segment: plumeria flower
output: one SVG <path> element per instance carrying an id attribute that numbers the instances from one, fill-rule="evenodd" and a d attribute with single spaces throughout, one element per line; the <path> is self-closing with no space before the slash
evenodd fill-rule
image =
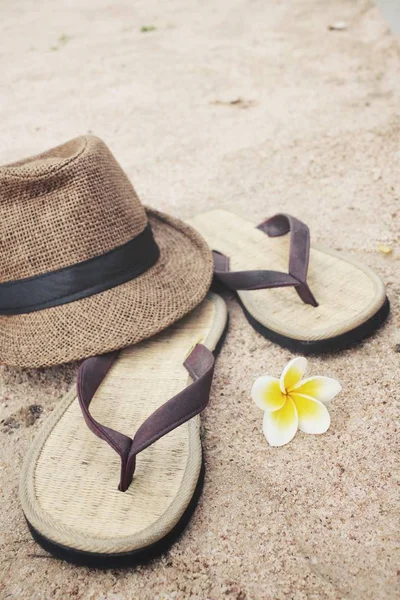
<path id="1" fill-rule="evenodd" d="M 294 438 L 298 428 L 304 433 L 317 434 L 325 433 L 330 425 L 330 415 L 324 403 L 333 399 L 342 389 L 338 381 L 332 378 L 319 376 L 303 379 L 307 364 L 307 360 L 303 357 L 298 357 L 288 363 L 282 373 L 280 379 L 265 375 L 258 378 L 253 385 L 251 395 L 256 404 L 264 411 L 263 432 L 270 446 L 281 446 L 286 444 Z"/>

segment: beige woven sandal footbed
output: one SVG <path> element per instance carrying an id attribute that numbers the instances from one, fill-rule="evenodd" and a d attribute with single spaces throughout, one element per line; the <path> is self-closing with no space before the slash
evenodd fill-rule
<path id="1" fill-rule="evenodd" d="M 42 546 L 57 556 L 76 563 L 99 567 L 121 566 L 148 559 L 167 548 L 187 523 L 201 489 L 203 468 L 199 416 L 194 417 L 158 440 L 139 455 L 133 481 L 126 492 L 118 491 L 120 460 L 104 441 L 95 436 L 85 424 L 74 387 L 61 402 L 45 423 L 26 456 L 21 473 L 20 496 L 23 510 L 33 535 Z M 214 352 L 226 326 L 228 313 L 221 297 L 210 294 L 192 313 L 152 339 L 123 350 L 98 388 L 90 406 L 91 413 L 99 422 L 131 436 L 151 413 L 187 386 L 191 379 L 182 363 L 198 342 Z"/>
<path id="2" fill-rule="evenodd" d="M 236 289 L 238 296 L 248 320 L 264 336 L 295 351 L 314 352 L 335 350 L 351 344 L 370 334 L 383 323 L 389 311 L 389 304 L 383 283 L 379 276 L 367 266 L 352 258 L 336 251 L 312 245 L 309 252 L 307 284 L 319 306 L 302 301 L 294 287 L 277 287 L 270 289 Z M 288 260 L 291 248 L 291 233 L 271 237 L 247 220 L 225 210 L 215 210 L 193 217 L 189 223 L 201 233 L 212 249 L 228 257 L 230 272 L 262 270 L 271 270 L 283 273 L 288 273 Z"/>

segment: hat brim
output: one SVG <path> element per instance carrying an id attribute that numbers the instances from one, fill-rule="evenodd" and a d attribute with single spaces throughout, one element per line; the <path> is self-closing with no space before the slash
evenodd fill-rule
<path id="1" fill-rule="evenodd" d="M 0 363 L 15 366 L 33 367 L 48 366 L 69 362 L 100 354 L 137 343 L 158 333 L 178 320 L 198 305 L 206 294 L 210 286 L 213 272 L 211 253 L 204 239 L 193 229 L 179 220 L 147 208 L 147 215 L 160 251 L 160 258 L 150 269 L 135 279 L 95 295 L 73 302 L 31 313 L 7 316 L 0 316 Z"/>

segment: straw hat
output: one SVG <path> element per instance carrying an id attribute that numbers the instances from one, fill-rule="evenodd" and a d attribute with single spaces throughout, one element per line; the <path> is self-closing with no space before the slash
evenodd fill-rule
<path id="1" fill-rule="evenodd" d="M 136 343 L 155 334 L 181 318 L 202 300 L 209 288 L 212 276 L 211 254 L 202 237 L 189 226 L 178 220 L 142 206 L 130 182 L 104 143 L 94 136 L 84 136 L 73 140 L 40 155 L 0 168 L 0 363 L 22 366 L 46 366 L 84 358 Z"/>

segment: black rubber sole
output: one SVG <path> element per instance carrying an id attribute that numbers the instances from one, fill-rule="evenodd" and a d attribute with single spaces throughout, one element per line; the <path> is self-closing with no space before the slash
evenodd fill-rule
<path id="1" fill-rule="evenodd" d="M 62 545 L 47 538 L 32 526 L 26 518 L 27 525 L 34 540 L 45 550 L 57 558 L 76 565 L 100 569 L 110 569 L 132 567 L 149 562 L 167 552 L 172 545 L 177 541 L 187 526 L 196 508 L 202 492 L 205 474 L 205 462 L 203 453 L 201 469 L 194 493 L 186 509 L 181 518 L 175 526 L 166 536 L 147 547 L 130 552 L 107 554 L 93 553 L 75 549 Z M 226 338 L 229 324 L 229 314 L 224 330 L 213 353 L 217 357 Z"/>
<path id="2" fill-rule="evenodd" d="M 350 331 L 330 338 L 315 341 L 299 340 L 284 336 L 274 331 L 269 329 L 257 321 L 249 312 L 243 304 L 238 295 L 237 297 L 248 321 L 253 328 L 267 339 L 277 344 L 294 352 L 306 355 L 334 352 L 348 348 L 361 341 L 375 332 L 385 321 L 390 311 L 390 303 L 387 297 L 383 305 L 369 320 Z"/>
<path id="3" fill-rule="evenodd" d="M 187 526 L 200 498 L 204 481 L 205 470 L 204 459 L 202 465 L 198 481 L 192 498 L 186 510 L 177 524 L 165 537 L 150 545 L 144 548 L 129 552 L 110 554 L 93 553 L 70 548 L 52 541 L 41 534 L 27 521 L 27 524 L 33 538 L 42 548 L 57 558 L 76 565 L 100 569 L 110 569 L 132 567 L 149 562 L 155 558 L 168 551 L 171 546 L 175 543 Z"/>

